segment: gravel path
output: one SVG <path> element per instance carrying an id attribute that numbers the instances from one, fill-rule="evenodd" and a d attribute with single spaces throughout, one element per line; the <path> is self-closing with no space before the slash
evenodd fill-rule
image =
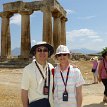
<path id="1" fill-rule="evenodd" d="M 107 104 L 104 104 L 102 101 L 103 98 L 103 94 L 104 88 L 102 83 L 94 84 L 93 85 L 91 81 L 86 81 L 86 83 L 83 87 L 83 107 L 107 107 Z"/>
<path id="2" fill-rule="evenodd" d="M 8 104 L 8 107 L 22 107 L 20 97 L 20 84 L 22 73 L 22 71 L 20 70 L 9 70 L 7 73 L 7 70 L 3 69 L 5 70 L 0 70 L 0 102 L 1 100 L 0 105 L 0 107 L 7 107 Z M 86 79 L 85 82 L 86 82 L 83 87 L 83 107 L 107 107 L 107 104 L 104 104 L 102 101 L 103 98 L 103 94 L 104 88 L 102 83 L 96 84 L 92 84 L 92 80 Z M 9 103 L 12 101 L 13 101 L 13 103 Z M 7 101 L 8 98 L 8 103 Z"/>

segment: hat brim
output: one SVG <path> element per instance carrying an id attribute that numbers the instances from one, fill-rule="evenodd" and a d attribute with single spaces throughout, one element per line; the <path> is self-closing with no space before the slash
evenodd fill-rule
<path id="1" fill-rule="evenodd" d="M 55 56 L 57 56 L 59 54 L 71 54 L 68 52 L 58 52 L 60 53 L 56 53 Z"/>
<path id="2" fill-rule="evenodd" d="M 36 48 L 41 47 L 39 46 L 43 46 L 49 49 L 48 50 L 49 57 L 54 53 L 54 49 L 50 44 L 46 43 L 44 44 L 39 44 L 35 45 L 31 48 L 30 53 L 31 54 L 34 56 L 35 54 Z"/>

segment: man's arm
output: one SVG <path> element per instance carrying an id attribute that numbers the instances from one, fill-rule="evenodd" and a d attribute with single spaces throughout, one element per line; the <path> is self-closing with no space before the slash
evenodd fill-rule
<path id="1" fill-rule="evenodd" d="M 77 107 L 81 107 L 82 105 L 82 86 L 80 86 L 76 88 L 76 97 L 77 103 Z"/>
<path id="2" fill-rule="evenodd" d="M 28 107 L 28 90 L 26 90 L 22 89 L 21 92 L 21 96 L 23 107 Z"/>

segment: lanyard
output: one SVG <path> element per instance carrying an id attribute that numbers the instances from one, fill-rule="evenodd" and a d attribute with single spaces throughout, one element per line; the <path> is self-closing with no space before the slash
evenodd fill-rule
<path id="1" fill-rule="evenodd" d="M 43 74 L 36 61 L 35 62 L 35 63 L 43 79 L 46 81 L 47 75 L 47 68 L 46 71 L 46 79 Z"/>
<path id="2" fill-rule="evenodd" d="M 70 67 L 69 66 L 68 71 L 66 77 L 66 81 L 65 83 L 64 78 L 62 72 L 60 71 L 61 76 L 65 87 L 65 91 L 67 92 L 66 88 L 68 79 Z"/>

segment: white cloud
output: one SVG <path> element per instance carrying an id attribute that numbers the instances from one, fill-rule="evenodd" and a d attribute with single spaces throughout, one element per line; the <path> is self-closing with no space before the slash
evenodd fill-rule
<path id="1" fill-rule="evenodd" d="M 10 24 L 12 24 L 21 25 L 21 15 L 19 14 L 15 14 L 10 20 Z"/>
<path id="2" fill-rule="evenodd" d="M 95 18 L 97 16 L 88 16 L 84 17 L 78 17 L 78 19 L 87 20 Z"/>
<path id="3" fill-rule="evenodd" d="M 75 10 L 65 9 L 67 13 L 68 14 L 72 14 L 76 12 L 74 11 Z"/>
<path id="4" fill-rule="evenodd" d="M 32 46 L 36 44 L 37 43 L 36 40 L 32 40 L 31 43 Z"/>
<path id="5" fill-rule="evenodd" d="M 84 48 L 98 50 L 102 48 L 103 41 L 104 41 L 101 37 L 101 35 L 100 35 L 96 32 L 92 30 L 88 29 L 80 29 L 78 30 L 72 30 L 71 32 L 67 32 L 67 43 L 69 48 Z M 98 44 L 100 45 L 95 45 Z"/>
<path id="6" fill-rule="evenodd" d="M 71 32 L 67 32 L 68 35 L 72 35 L 74 37 L 82 37 L 93 38 L 97 38 L 101 37 L 97 34 L 98 33 L 94 31 L 89 29 L 80 29 L 78 30 L 72 30 Z"/>

